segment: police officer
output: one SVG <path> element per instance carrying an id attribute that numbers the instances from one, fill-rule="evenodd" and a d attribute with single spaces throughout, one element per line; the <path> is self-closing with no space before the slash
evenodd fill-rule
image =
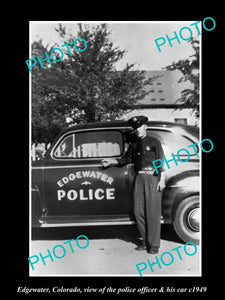
<path id="1" fill-rule="evenodd" d="M 152 162 L 157 159 L 163 159 L 164 153 L 161 144 L 158 139 L 152 137 L 147 135 L 147 124 L 148 118 L 144 116 L 136 116 L 128 120 L 128 122 L 132 127 L 137 138 L 129 144 L 128 150 L 121 159 L 103 159 L 102 163 L 105 168 L 111 165 L 116 165 L 120 166 L 131 163 L 134 163 L 134 169 L 136 174 L 134 188 L 134 212 L 138 229 L 143 239 L 143 244 L 138 246 L 135 250 L 147 250 L 148 253 L 153 254 L 158 253 L 160 245 L 160 238 L 161 226 L 160 222 L 161 216 L 161 192 L 165 187 L 165 179 L 163 166 L 158 169 L 159 174 L 156 174 Z"/>

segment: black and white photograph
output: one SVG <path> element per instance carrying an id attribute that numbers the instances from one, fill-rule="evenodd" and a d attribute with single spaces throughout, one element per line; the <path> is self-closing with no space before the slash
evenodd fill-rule
<path id="1" fill-rule="evenodd" d="M 30 83 L 30 159 L 30 215 L 29 272 L 30 276 L 121 276 L 143 277 L 166 276 L 201 276 L 201 155 L 209 155 L 214 146 L 210 138 L 201 138 L 201 35 L 204 28 L 216 26 L 214 19 L 210 18 L 202 25 L 200 21 L 114 22 L 30 21 L 30 58 L 26 60 Z"/>
<path id="2" fill-rule="evenodd" d="M 4 161 L 13 163 L 3 176 L 10 186 L 1 185 L 10 205 L 6 220 L 14 225 L 6 242 L 13 241 L 11 248 L 15 253 L 6 257 L 12 265 L 6 269 L 14 273 L 15 279 L 12 290 L 18 297 L 49 296 L 57 297 L 114 296 L 160 297 L 164 295 L 193 297 L 215 296 L 221 289 L 215 277 L 221 272 L 222 234 L 223 209 L 222 204 L 223 184 L 219 183 L 223 176 L 223 158 L 219 153 L 219 143 L 222 139 L 222 92 L 223 51 L 221 30 L 222 18 L 211 9 L 206 12 L 197 13 L 196 8 L 187 9 L 187 17 L 182 17 L 173 7 L 174 17 L 167 9 L 163 17 L 161 10 L 148 12 L 140 7 L 135 7 L 135 15 L 121 12 L 110 17 L 104 8 L 105 17 L 96 16 L 88 17 L 88 8 L 74 11 L 71 6 L 70 17 L 64 17 L 61 9 L 59 18 L 50 14 L 47 6 L 43 6 L 43 14 L 35 18 L 30 13 L 23 17 L 21 28 L 18 21 L 13 21 L 15 32 L 11 31 L 12 41 L 19 53 L 11 61 L 18 59 L 22 64 L 24 75 L 5 78 L 11 85 L 8 94 L 15 93 L 13 101 L 6 100 L 10 105 L 5 123 L 12 125 L 13 130 L 3 127 L 12 142 L 12 155 L 4 154 Z M 8 144 L 3 140 L 4 151 Z M 137 17 L 139 8 L 142 16 Z M 18 44 L 13 35 L 18 36 Z M 118 5 L 113 7 L 120 12 Z"/>

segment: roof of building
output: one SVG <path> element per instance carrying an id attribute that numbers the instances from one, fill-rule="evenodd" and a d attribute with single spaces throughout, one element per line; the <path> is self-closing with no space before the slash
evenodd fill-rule
<path id="1" fill-rule="evenodd" d="M 171 107 L 178 106 L 180 103 L 176 101 L 181 97 L 181 92 L 185 89 L 189 88 L 193 88 L 193 85 L 189 81 L 183 82 L 179 82 L 180 78 L 182 77 L 182 73 L 178 70 L 171 71 L 167 70 L 160 70 L 158 71 L 146 71 L 146 78 L 153 78 L 152 82 L 146 88 L 147 91 L 150 91 L 148 95 L 143 99 L 138 101 L 135 105 L 135 107 L 144 107 L 142 108 L 151 107 Z"/>

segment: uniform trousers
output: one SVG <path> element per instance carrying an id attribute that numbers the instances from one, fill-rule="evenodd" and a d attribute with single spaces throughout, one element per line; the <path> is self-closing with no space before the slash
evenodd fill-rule
<path id="1" fill-rule="evenodd" d="M 161 226 L 160 222 L 161 216 L 161 197 L 162 193 L 157 190 L 157 185 L 159 181 L 158 176 L 151 175 L 147 174 L 137 174 L 135 179 L 134 192 L 134 212 L 138 229 L 145 244 L 147 248 L 153 246 L 160 247 L 160 240 Z"/>

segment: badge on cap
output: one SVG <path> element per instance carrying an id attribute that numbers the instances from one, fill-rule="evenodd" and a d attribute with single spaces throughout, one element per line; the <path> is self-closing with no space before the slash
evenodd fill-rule
<path id="1" fill-rule="evenodd" d="M 129 122 L 131 126 L 135 129 L 137 129 L 137 128 L 142 126 L 142 125 L 147 123 L 148 119 L 147 117 L 143 116 L 135 116 L 137 117 L 132 117 L 132 118 L 128 120 L 128 124 Z"/>

